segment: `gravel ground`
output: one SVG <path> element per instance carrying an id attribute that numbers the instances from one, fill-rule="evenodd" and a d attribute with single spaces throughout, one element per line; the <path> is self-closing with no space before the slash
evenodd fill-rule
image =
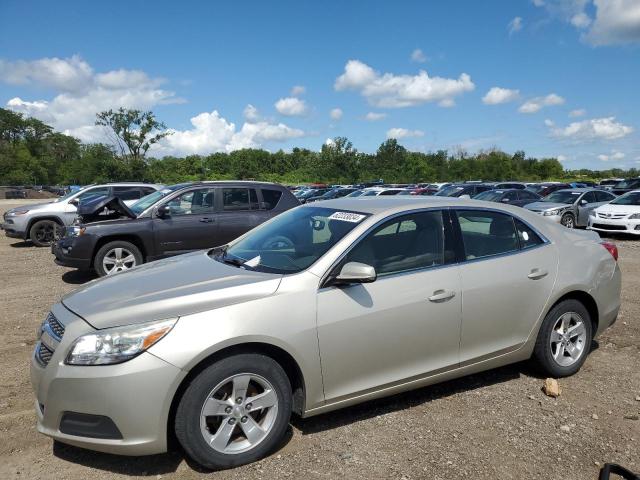
<path id="1" fill-rule="evenodd" d="M 526 364 L 514 365 L 304 420 L 294 418 L 288 439 L 278 452 L 255 464 L 220 473 L 201 472 L 177 453 L 135 458 L 106 455 L 57 444 L 36 432 L 28 368 L 36 328 L 55 301 L 90 278 L 54 264 L 49 250 L 0 235 L 0 280 L 1 284 L 0 351 L 2 374 L 0 385 L 0 478 L 92 479 L 138 477 L 181 479 L 205 477 L 212 478 L 352 478 L 443 479 L 447 478 L 554 479 L 595 479 L 603 462 L 616 462 L 640 472 L 640 271 L 640 241 L 616 239 L 620 252 L 620 263 L 623 273 L 623 303 L 618 322 L 600 337 L 598 344 L 577 376 L 561 380 L 562 395 L 555 400 L 541 393 L 542 379 Z M 24 202 L 0 201 L 0 212 Z"/>

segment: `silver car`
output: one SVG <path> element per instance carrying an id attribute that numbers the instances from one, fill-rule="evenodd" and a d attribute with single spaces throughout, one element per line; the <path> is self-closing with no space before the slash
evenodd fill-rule
<path id="1" fill-rule="evenodd" d="M 31 241 L 35 246 L 49 246 L 53 242 L 61 228 L 72 224 L 76 217 L 78 203 L 100 196 L 115 196 L 127 203 L 135 202 L 142 197 L 161 189 L 162 185 L 157 184 L 139 183 L 113 183 L 88 186 L 46 203 L 26 205 L 10 209 L 4 213 L 1 227 L 8 237 Z"/>
<path id="2" fill-rule="evenodd" d="M 174 434 L 188 455 L 203 467 L 219 469 L 255 461 L 277 448 L 293 413 L 306 417 L 533 357 L 545 375 L 560 377 L 576 373 L 586 359 L 593 338 L 615 322 L 620 306 L 621 277 L 615 245 L 601 242 L 595 232 L 568 230 L 518 207 L 452 198 L 394 196 L 334 200 L 298 207 L 277 216 L 224 247 L 154 262 L 86 284 L 54 306 L 40 328 L 31 366 L 38 430 L 64 443 L 111 453 L 138 455 L 164 452 Z"/>
<path id="3" fill-rule="evenodd" d="M 617 198 L 614 194 L 600 189 L 590 188 L 573 188 L 558 190 L 551 193 L 539 201 L 525 205 L 525 208 L 535 212 L 552 221 L 559 223 L 568 228 L 582 227 L 586 227 L 588 224 L 590 212 L 596 208 L 609 202 Z"/>

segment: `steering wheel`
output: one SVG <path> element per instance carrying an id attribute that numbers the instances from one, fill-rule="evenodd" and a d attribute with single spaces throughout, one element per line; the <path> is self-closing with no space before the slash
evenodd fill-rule
<path id="1" fill-rule="evenodd" d="M 292 249 L 294 248 L 294 243 L 288 238 L 282 235 L 277 235 L 270 238 L 265 241 L 261 247 L 263 249 L 275 250 Z"/>

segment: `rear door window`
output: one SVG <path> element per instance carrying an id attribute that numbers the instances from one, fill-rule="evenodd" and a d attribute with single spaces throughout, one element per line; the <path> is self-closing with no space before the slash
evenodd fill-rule
<path id="1" fill-rule="evenodd" d="M 512 216 L 496 212 L 473 210 L 458 210 L 457 215 L 464 246 L 466 260 L 470 260 L 516 251 L 520 248 Z"/>
<path id="2" fill-rule="evenodd" d="M 113 192 L 114 196 L 124 201 L 131 200 L 136 200 L 141 198 L 141 194 L 140 190 L 136 187 L 114 187 Z"/>
<path id="3" fill-rule="evenodd" d="M 223 210 L 226 211 L 242 211 L 251 210 L 250 193 L 250 189 L 246 188 L 222 188 Z"/>

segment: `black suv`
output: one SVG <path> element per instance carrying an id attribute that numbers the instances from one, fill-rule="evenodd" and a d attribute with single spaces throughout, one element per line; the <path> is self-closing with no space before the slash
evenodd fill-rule
<path id="1" fill-rule="evenodd" d="M 610 191 L 616 195 L 621 195 L 634 190 L 640 189 L 640 178 L 630 178 L 622 181 L 616 184 Z"/>
<path id="2" fill-rule="evenodd" d="M 85 270 L 94 269 L 100 277 L 125 270 L 146 262 L 191 251 L 223 245 L 278 214 L 298 205 L 299 201 L 283 186 L 273 183 L 233 181 L 214 181 L 173 185 L 145 197 L 129 207 L 116 197 L 101 197 L 80 207 L 76 224 L 67 228 L 65 235 L 51 248 L 58 264 Z"/>

